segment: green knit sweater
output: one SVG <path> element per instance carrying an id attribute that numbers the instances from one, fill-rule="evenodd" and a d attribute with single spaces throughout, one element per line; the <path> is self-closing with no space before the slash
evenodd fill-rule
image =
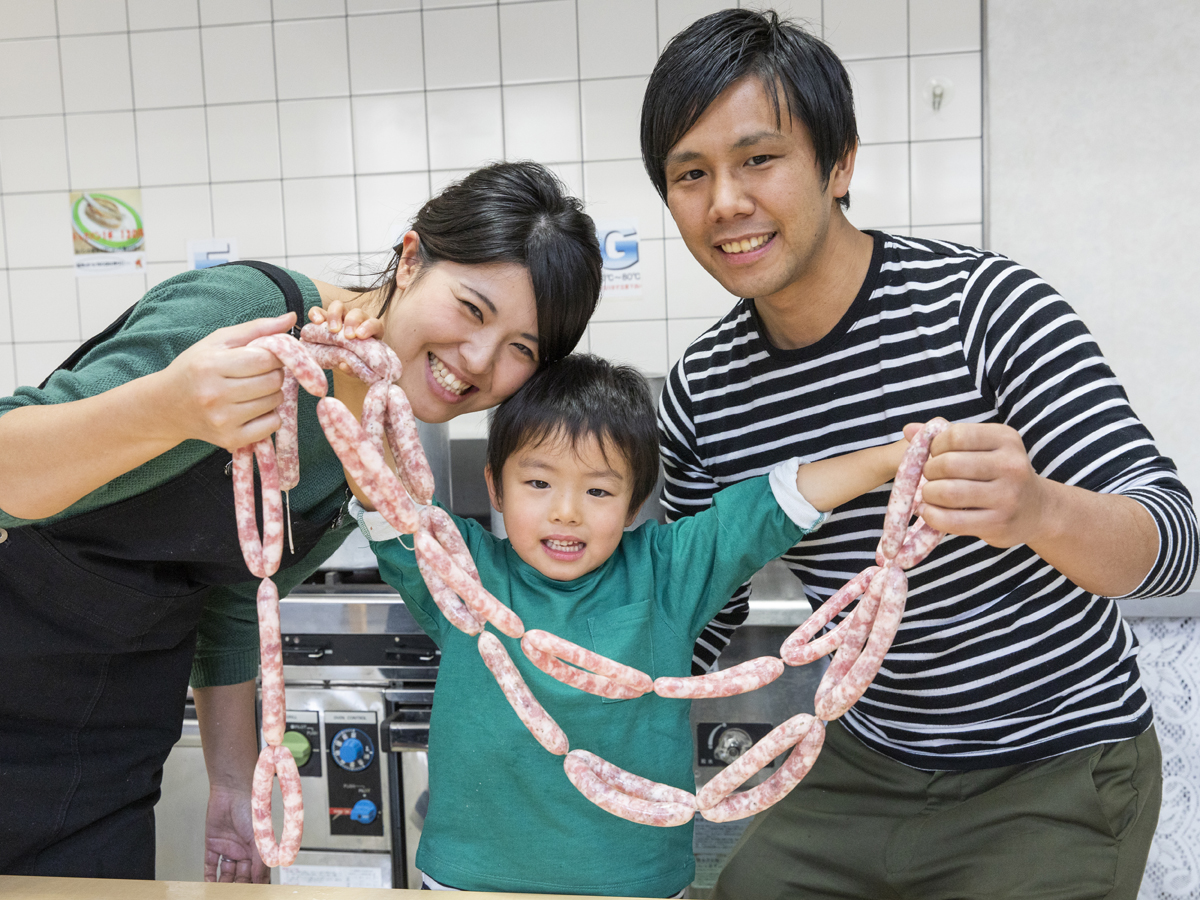
<path id="1" fill-rule="evenodd" d="M 185 272 L 154 287 L 140 301 L 120 331 L 85 355 L 72 371 L 55 371 L 44 389 L 21 387 L 10 397 L 0 397 L 0 415 L 22 406 L 62 403 L 93 396 L 164 368 L 180 353 L 219 328 L 287 312 L 281 292 L 265 274 L 244 265 Z M 258 666 L 258 633 L 255 603 L 256 582 L 211 588 L 200 627 L 191 684 L 198 687 L 238 683 L 255 678 Z M 325 439 L 315 415 L 316 399 L 301 389 L 299 415 L 301 482 L 289 495 L 293 515 L 317 520 L 328 519 L 347 499 L 342 468 Z M 188 440 L 104 485 L 61 512 L 40 522 L 49 523 L 98 509 L 158 487 L 215 452 L 226 452 L 206 442 Z M 306 577 L 339 546 L 354 523 L 347 517 L 339 528 L 331 529 L 307 558 L 272 577 L 283 595 Z M 288 272 L 301 288 L 306 312 L 321 302 L 315 283 L 297 272 Z M 13 528 L 34 523 L 0 512 L 0 527 Z"/>

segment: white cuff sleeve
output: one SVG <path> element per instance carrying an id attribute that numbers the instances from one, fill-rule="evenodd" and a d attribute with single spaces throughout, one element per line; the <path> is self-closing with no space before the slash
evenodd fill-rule
<path id="1" fill-rule="evenodd" d="M 807 533 L 813 531 L 825 521 L 827 514 L 819 512 L 805 499 L 796 486 L 797 473 L 800 465 L 805 461 L 799 458 L 793 458 L 775 466 L 769 474 L 769 482 L 774 495 L 781 508 L 793 522 Z"/>
<path id="2" fill-rule="evenodd" d="M 352 497 L 348 505 L 349 513 L 358 522 L 361 533 L 369 540 L 377 542 L 389 540 L 400 537 L 400 533 L 377 511 L 366 511 L 356 497 Z"/>

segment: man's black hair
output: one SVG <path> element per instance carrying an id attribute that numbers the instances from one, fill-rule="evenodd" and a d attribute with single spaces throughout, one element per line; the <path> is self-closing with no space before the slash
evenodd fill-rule
<path id="1" fill-rule="evenodd" d="M 499 493 L 504 462 L 525 446 L 535 446 L 546 440 L 563 440 L 573 448 L 590 436 L 595 437 L 608 462 L 609 447 L 617 449 L 627 462 L 633 480 L 629 512 L 638 510 L 654 489 L 659 471 L 659 449 L 655 402 L 646 379 L 633 367 L 613 364 L 592 354 L 573 354 L 534 374 L 519 391 L 491 411 L 486 461 Z"/>
<path id="2" fill-rule="evenodd" d="M 653 184 L 665 202 L 667 194 L 665 167 L 667 155 L 723 91 L 749 74 L 758 77 L 774 107 L 778 124 L 782 126 L 782 107 L 806 127 L 814 146 L 818 168 L 827 185 L 833 166 L 855 147 L 858 139 L 850 78 L 841 62 L 826 44 L 771 10 L 726 9 L 701 18 L 671 39 L 661 54 L 649 80 L 641 111 L 641 145 L 644 164 Z M 838 201 L 849 207 L 849 193 Z M 780 104 L 779 87 L 783 89 L 785 104 Z"/>

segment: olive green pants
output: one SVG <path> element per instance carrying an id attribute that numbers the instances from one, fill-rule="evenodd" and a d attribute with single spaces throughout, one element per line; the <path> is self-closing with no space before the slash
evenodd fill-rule
<path id="1" fill-rule="evenodd" d="M 814 769 L 788 797 L 755 819 L 720 877 L 713 896 L 722 900 L 774 900 L 778 898 L 912 898 L 916 900 L 962 900 L 973 898 L 1136 898 L 1157 822 L 1162 794 L 1161 753 L 1153 727 L 1135 739 L 1085 749 L 1026 765 L 962 772 L 931 772 L 910 768 L 871 750 L 834 721 Z"/>

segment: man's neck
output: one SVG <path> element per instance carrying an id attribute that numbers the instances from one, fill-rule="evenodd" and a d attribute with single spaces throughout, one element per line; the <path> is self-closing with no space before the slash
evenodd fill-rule
<path id="1" fill-rule="evenodd" d="M 873 239 L 850 224 L 838 209 L 834 214 L 826 239 L 801 277 L 774 294 L 754 300 L 769 342 L 780 349 L 798 349 L 812 345 L 830 333 L 852 305 L 868 273 L 873 252 Z"/>

